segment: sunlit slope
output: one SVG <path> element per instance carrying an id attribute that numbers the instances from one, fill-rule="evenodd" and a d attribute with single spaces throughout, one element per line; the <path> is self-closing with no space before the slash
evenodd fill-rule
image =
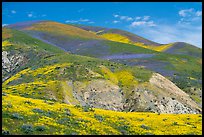
<path id="1" fill-rule="evenodd" d="M 44 22 L 39 22 L 31 24 L 25 26 L 24 23 L 15 25 L 10 25 L 9 28 L 13 28 L 25 32 L 33 37 L 34 37 L 46 43 L 54 45 L 62 49 L 62 50 L 76 54 L 89 56 L 96 57 L 101 57 L 118 53 L 157 53 L 152 50 L 147 49 L 142 47 L 134 46 L 133 45 L 124 43 L 111 41 L 105 39 L 99 36 L 92 32 L 87 31 L 73 26 L 49 21 L 42 21 Z"/>
<path id="2" fill-rule="evenodd" d="M 30 30 L 23 30 L 26 28 L 32 27 L 40 23 L 35 21 L 34 23 L 25 25 L 20 23 L 17 26 L 13 25 L 10 26 L 12 29 L 13 27 L 25 32 L 33 37 L 43 41 L 48 44 L 55 45 L 56 48 L 50 48 L 53 52 L 57 51 L 57 47 L 58 47 L 74 54 L 83 55 L 87 56 L 100 58 L 124 64 L 131 66 L 141 66 L 151 70 L 159 73 L 167 77 L 172 81 L 180 88 L 189 94 L 197 102 L 201 105 L 201 95 L 202 71 L 201 67 L 202 63 L 202 58 L 190 56 L 182 55 L 190 52 L 184 50 L 181 54 L 173 53 L 165 53 L 169 49 L 176 47 L 173 43 L 168 45 L 163 45 L 151 46 L 147 45 L 150 49 L 145 48 L 141 47 L 146 45 L 137 42 L 136 44 L 141 46 L 136 46 L 132 44 L 127 44 L 130 42 L 129 38 L 124 36 L 120 34 L 114 34 L 115 41 L 106 40 L 98 39 L 92 39 L 90 36 L 90 39 L 79 39 L 74 36 L 65 35 L 61 28 L 58 34 L 58 30 L 54 29 L 51 31 L 56 31 L 56 35 L 47 32 L 47 30 L 38 31 Z M 24 43 L 32 43 L 32 45 L 39 45 L 31 41 L 26 40 L 31 38 L 26 37 L 24 33 L 21 33 L 16 31 L 17 35 L 15 36 L 17 41 L 21 41 Z M 89 28 L 83 31 L 87 33 L 91 33 L 91 35 L 98 35 L 100 34 L 105 35 L 108 33 L 102 33 L 100 26 L 93 32 L 88 32 L 93 28 L 89 26 Z M 55 23 L 48 21 L 49 22 L 44 21 L 43 24 L 46 26 L 47 23 L 53 25 L 53 29 L 55 25 Z M 194 51 L 192 55 L 200 55 L 196 54 L 200 49 Z M 60 24 L 62 28 L 62 26 L 69 26 L 71 25 Z M 187 48 L 191 51 L 193 51 L 192 48 Z M 155 48 L 152 51 L 150 47 Z M 43 31 L 43 35 L 39 34 Z M 42 50 L 38 50 L 39 54 Z M 16 27 L 20 25 L 22 27 Z M 158 51 L 164 51 L 162 52 L 156 52 Z M 41 56 L 45 56 L 43 53 Z M 52 29 L 50 26 L 49 29 Z M 119 42 L 115 42 L 119 40 Z M 195 91 L 193 90 L 195 87 Z"/>
<path id="3" fill-rule="evenodd" d="M 107 34 L 111 34 L 115 35 L 117 34 L 121 36 L 122 37 L 129 39 L 129 41 L 141 43 L 144 43 L 146 45 L 154 45 L 159 46 L 160 44 L 149 40 L 144 38 L 132 33 L 122 30 L 117 29 L 113 29 L 101 27 L 92 26 L 82 25 L 73 25 L 72 23 L 72 25 L 83 29 L 89 31 L 96 33 L 98 35 Z"/>
<path id="4" fill-rule="evenodd" d="M 200 87 L 201 89 L 202 75 L 202 59 L 201 57 L 202 53 L 201 49 L 187 43 L 181 42 L 172 43 L 166 44 L 160 44 L 149 41 L 138 36 L 134 34 L 124 31 L 116 29 L 112 29 L 100 27 L 81 25 L 73 25 L 86 30 L 91 31 L 102 37 L 111 41 L 115 41 L 122 43 L 129 43 L 129 44 L 142 47 L 156 51 L 158 51 L 156 55 L 146 58 L 145 54 L 143 58 L 126 58 L 122 59 L 119 55 L 118 57 L 114 56 L 109 56 L 109 59 L 132 66 L 136 65 L 143 66 L 149 69 L 160 73 L 163 75 L 168 77 L 174 82 L 181 88 L 185 91 L 189 93 L 192 97 L 199 102 L 201 102 L 200 97 L 201 99 L 201 92 Z M 196 93 L 192 90 L 191 90 L 194 86 Z"/>
<path id="5" fill-rule="evenodd" d="M 153 50 L 161 52 L 171 47 L 172 46 L 171 44 L 161 45 L 148 45 L 141 42 L 135 42 L 131 41 L 128 37 L 120 34 L 114 33 L 107 33 L 99 35 L 103 38 L 113 41 L 119 42 L 126 43 L 142 47 Z"/>
<path id="6" fill-rule="evenodd" d="M 175 98 L 175 96 L 168 93 L 165 89 L 156 87 L 148 82 L 152 76 L 152 72 L 145 69 L 134 66 L 134 67 L 127 66 L 120 64 L 116 63 L 88 57 L 68 54 L 64 53 L 66 54 L 60 55 L 56 55 L 48 57 L 38 60 L 38 63 L 28 67 L 8 78 L 2 85 L 2 89 L 7 93 L 29 98 L 34 98 L 48 100 L 54 100 L 60 102 L 64 102 L 75 105 L 80 103 L 91 104 L 86 97 L 87 94 L 92 94 L 88 92 L 97 91 L 93 94 L 99 94 L 97 98 L 103 96 L 100 92 L 106 89 L 107 94 L 114 97 L 118 106 L 116 107 L 117 108 L 110 106 L 114 104 L 114 101 L 109 103 L 109 106 L 99 105 L 99 104 L 106 103 L 100 100 L 100 102 L 96 101 L 95 100 L 93 106 L 101 108 L 112 109 L 124 110 L 131 111 L 129 110 L 139 111 L 149 111 L 148 108 L 152 111 L 156 112 L 161 110 L 151 106 L 155 103 L 151 100 L 159 100 L 163 96 L 170 98 Z M 185 104 L 191 109 L 200 111 L 199 107 L 186 95 L 185 99 L 180 101 Z M 133 100 L 138 97 L 141 100 L 139 104 L 133 104 L 133 108 L 129 107 L 126 109 L 122 107 L 123 105 L 119 102 L 124 102 L 124 101 L 128 104 L 132 102 L 130 97 L 133 97 Z M 176 100 L 185 97 L 176 93 Z M 142 92 L 149 90 L 150 98 Z M 83 98 L 81 100 L 75 95 L 79 95 Z M 168 85 L 169 82 L 165 83 Z M 99 83 L 98 86 L 95 84 Z M 92 100 L 92 97 L 89 98 Z M 86 94 L 83 92 L 87 92 Z M 192 113 L 191 111 L 188 113 Z"/>
<path id="7" fill-rule="evenodd" d="M 189 105 L 189 102 L 196 104 L 185 94 L 176 93 L 172 95 L 164 88 L 158 87 L 150 83 L 153 72 L 143 68 L 135 66 L 127 66 L 128 61 L 123 64 L 91 57 L 72 54 L 67 53 L 55 46 L 45 43 L 38 39 L 33 38 L 22 32 L 10 29 L 3 29 L 2 54 L 2 70 L 5 77 L 2 84 L 2 134 L 97 134 L 190 134 L 201 134 L 202 131 L 201 126 L 202 116 L 195 114 L 188 114 L 182 115 L 149 113 L 145 112 L 141 113 L 131 112 L 120 112 L 104 110 L 105 109 L 129 111 L 144 111 L 159 112 L 164 108 L 158 109 L 157 103 L 169 101 L 178 103 L 170 110 L 165 112 L 173 113 L 180 113 L 179 109 L 183 107 L 190 113 L 194 113 Z M 143 53 L 150 55 L 155 60 L 166 60 L 167 55 L 143 48 L 123 43 L 117 42 L 105 41 L 109 44 L 108 53 L 104 55 L 117 55 L 123 53 L 133 54 L 137 57 Z M 167 59 L 179 62 L 181 56 Z M 185 99 L 182 101 L 183 96 L 178 95 L 185 95 Z M 101 109 L 95 109 L 90 107 L 103 108 Z M 172 104 L 167 102 L 165 105 Z M 192 62 L 196 60 L 189 60 Z M 79 104 L 84 106 L 83 108 Z"/>
<path id="8" fill-rule="evenodd" d="M 2 80 L 4 81 L 14 74 L 28 66 L 31 66 L 38 63 L 39 60 L 51 55 L 64 53 L 64 51 L 52 45 L 50 45 L 39 40 L 29 36 L 20 31 L 7 28 L 3 28 L 2 31 Z"/>
<path id="9" fill-rule="evenodd" d="M 10 93 L 21 96 L 25 97 L 42 99 L 51 100 L 53 99 L 62 102 L 67 101 L 71 104 L 80 104 L 76 99 L 73 99 L 73 87 L 77 86 L 76 83 L 79 82 L 86 84 L 91 84 L 91 81 L 106 81 L 118 85 L 124 90 L 124 95 L 129 94 L 134 87 L 141 83 L 148 82 L 148 81 L 152 74 L 152 72 L 138 67 L 130 67 L 120 64 L 112 62 L 105 61 L 93 58 L 82 56 L 67 54 L 62 55 L 58 55 L 52 56 L 38 60 L 38 63 L 32 65 L 15 74 L 9 78 L 2 84 L 2 88 L 6 93 Z M 69 82 L 73 83 L 72 86 L 67 86 Z M 106 86 L 105 82 L 102 86 Z M 111 72 L 114 71 L 115 73 Z"/>
<path id="10" fill-rule="evenodd" d="M 35 23 L 28 22 L 15 24 L 8 26 L 11 28 L 22 30 L 32 31 L 48 33 L 51 35 L 60 35 L 66 37 L 66 36 L 69 37 L 73 36 L 76 37 L 83 39 L 88 39 L 90 38 L 95 39 L 99 38 L 98 36 L 92 33 L 76 27 L 69 25 L 62 24 L 57 22 L 49 21 L 40 21 L 38 22 L 33 22 Z"/>
<path id="11" fill-rule="evenodd" d="M 65 102 L 73 104 L 78 104 L 78 102 L 72 97 L 73 93 L 72 92 L 79 88 L 76 94 L 80 94 L 81 90 L 85 90 L 90 91 L 89 87 L 100 83 L 97 87 L 99 91 L 106 89 L 104 87 L 112 87 L 114 93 L 110 93 L 119 98 L 117 107 L 107 107 L 107 109 L 114 109 L 123 110 L 122 106 L 119 102 L 122 101 L 120 96 L 117 91 L 121 89 L 123 93 L 122 99 L 126 99 L 135 94 L 133 91 L 137 89 L 138 85 L 141 85 L 141 95 L 144 88 L 151 90 L 152 88 L 148 86 L 148 82 L 152 75 L 152 72 L 140 67 L 134 66 L 129 66 L 122 64 L 99 59 L 71 54 L 64 52 L 55 52 L 54 48 L 50 44 L 50 48 L 53 51 L 42 49 L 46 47 L 42 47 L 39 45 L 34 48 L 32 43 L 36 43 L 35 39 L 30 40 L 30 37 L 26 38 L 22 32 L 15 31 L 12 33 L 19 32 L 13 35 L 18 34 L 19 39 L 11 45 L 12 39 L 3 40 L 3 44 L 7 44 L 9 46 L 4 46 L 4 51 L 7 55 L 4 56 L 3 61 L 4 63 L 7 59 L 12 60 L 12 56 L 14 55 L 18 58 L 22 58 L 13 63 L 19 65 L 13 67 L 12 64 L 12 63 L 9 63 L 10 66 L 5 65 L 6 70 L 7 72 L 11 65 L 13 68 L 12 74 L 8 76 L 4 74 L 7 78 L 3 80 L 3 89 L 8 89 L 7 91 L 12 93 L 18 95 L 25 97 L 42 99 L 53 99 L 61 102 Z M 146 51 L 153 52 L 153 51 L 138 47 L 133 46 L 129 45 L 130 49 L 129 50 L 127 45 L 123 46 L 124 48 L 119 49 L 116 44 L 111 46 L 116 48 L 111 52 L 116 53 L 122 50 L 136 52 L 134 53 L 140 52 L 142 50 Z M 146 111 L 147 107 L 146 105 L 139 107 L 139 110 Z M 20 35 L 24 38 L 31 41 L 27 45 L 25 39 L 21 39 Z M 103 108 L 103 105 L 95 104 L 97 105 L 92 105 L 97 106 Z M 81 100 L 82 105 L 85 101 L 87 104 L 87 100 Z M 113 91 L 107 88 L 108 93 Z M 132 50 L 132 48 L 136 48 L 141 50 L 139 50 Z M 154 109 L 151 111 L 161 111 L 153 108 Z M 34 89 L 37 92 L 30 92 Z M 147 100 L 145 97 L 140 100 Z M 131 110 L 128 106 L 127 111 Z M 160 89 L 156 89 L 155 91 L 162 90 Z M 137 106 L 134 110 L 138 110 Z M 78 83 L 82 86 L 76 85 Z M 115 102 L 109 102 L 112 104 Z M 75 90 L 72 89 L 75 87 Z M 156 93 L 152 93 L 153 95 Z"/>
<path id="12" fill-rule="evenodd" d="M 88 134 L 105 135 L 117 134 L 128 135 L 130 134 L 135 135 L 202 135 L 202 116 L 199 114 L 161 114 L 151 113 L 131 112 L 125 113 L 99 109 L 92 109 L 87 107 L 73 106 L 56 102 L 43 100 L 26 98 L 3 93 L 2 98 L 2 134 L 10 134 L 14 135 L 25 134 L 29 135 L 32 134 L 69 135 L 84 135 Z"/>
<path id="13" fill-rule="evenodd" d="M 81 25 L 72 25 L 81 28 L 85 30 L 93 32 L 98 35 L 102 38 L 104 38 L 108 40 L 124 43 L 132 44 L 133 45 L 142 47 L 153 50 L 158 51 L 160 52 L 165 50 L 172 46 L 170 45 L 172 44 L 167 44 L 163 45 L 146 39 L 139 36 L 126 31 L 121 30 L 117 29 L 111 29 L 100 27 L 89 26 Z"/>
<path id="14" fill-rule="evenodd" d="M 40 51 L 44 52 L 43 51 L 55 53 L 63 53 L 64 51 L 55 46 L 45 43 L 38 39 L 32 37 L 22 32 L 17 30 L 4 27 L 2 30 L 2 42 L 6 43 L 5 42 L 5 41 L 15 44 L 16 47 L 19 47 L 16 45 L 18 45 L 25 48 L 24 50 L 26 50 L 27 48 L 27 50 L 32 48 L 36 50 Z M 12 50 L 10 49 L 4 49 L 7 50 Z M 15 46 L 11 46 L 11 48 L 13 47 Z M 24 45 L 21 45 L 22 44 Z"/>

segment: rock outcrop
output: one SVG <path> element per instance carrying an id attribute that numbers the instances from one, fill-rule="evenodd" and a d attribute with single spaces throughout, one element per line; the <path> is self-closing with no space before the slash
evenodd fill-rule
<path id="1" fill-rule="evenodd" d="M 2 51 L 2 76 L 3 74 L 2 79 L 2 81 L 5 81 L 8 77 L 9 79 L 9 74 L 13 74 L 11 73 L 20 67 L 20 65 L 21 65 L 25 63 L 25 57 L 19 53 L 11 53 L 8 51 Z"/>
<path id="2" fill-rule="evenodd" d="M 127 97 L 122 93 L 124 92 L 122 88 L 108 80 L 97 79 L 87 82 L 78 82 L 80 81 L 73 82 L 69 82 L 69 86 L 71 86 L 73 98 L 78 101 L 79 105 L 85 106 L 87 105 L 95 108 L 99 108 L 118 111 L 137 111 L 141 112 L 145 111 L 159 113 L 173 113 L 177 114 L 186 113 L 201 113 L 202 109 L 190 98 L 188 94 L 187 94 L 170 81 L 158 73 L 154 73 L 150 79 L 148 83 L 138 85 Z M 69 102 L 71 101 L 66 101 Z"/>

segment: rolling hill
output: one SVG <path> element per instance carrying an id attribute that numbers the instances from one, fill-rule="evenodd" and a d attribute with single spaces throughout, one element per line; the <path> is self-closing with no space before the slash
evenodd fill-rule
<path id="1" fill-rule="evenodd" d="M 133 44 L 134 45 L 143 47 L 157 51 L 161 51 L 166 53 L 175 54 L 179 54 L 188 55 L 196 57 L 201 57 L 202 55 L 201 49 L 187 43 L 183 42 L 178 42 L 166 44 L 160 44 L 149 40 L 132 33 L 128 32 L 123 30 L 106 28 L 100 27 L 83 25 L 75 24 L 70 24 L 72 25 L 88 31 L 91 32 L 93 32 L 98 35 L 101 36 L 106 39 L 118 42 Z"/>
<path id="2" fill-rule="evenodd" d="M 202 59 L 200 56 L 194 56 L 199 50 L 190 45 L 186 47 L 172 48 L 175 44 L 166 50 L 159 51 L 148 47 L 153 47 L 165 46 L 147 40 L 138 36 L 138 40 L 148 41 L 144 44 L 155 44 L 146 47 L 133 43 L 133 40 L 128 38 L 128 42 L 112 40 L 103 35 L 112 32 L 129 37 L 136 37 L 134 34 L 124 33 L 120 30 L 105 29 L 104 33 L 94 33 L 92 27 L 83 27 L 68 25 L 50 21 L 34 21 L 14 24 L 7 27 L 3 27 L 2 34 L 2 107 L 3 134 L 111 134 L 177 134 L 178 126 L 183 130 L 178 132 L 181 134 L 201 134 L 202 93 L 201 95 L 202 69 L 201 71 Z M 165 130 L 161 131 L 157 125 L 163 121 L 168 121 L 160 125 Z M 159 119 L 157 124 L 150 124 L 155 119 Z M 97 27 L 96 32 L 100 31 L 101 27 Z M 19 125 L 14 129 L 11 125 Z M 194 49 L 192 53 L 187 51 Z"/>
<path id="3" fill-rule="evenodd" d="M 26 33 L 27 34 L 44 42 L 61 48 L 63 50 L 70 53 L 87 56 L 99 58 L 116 62 L 124 64 L 131 66 L 140 66 L 159 73 L 166 77 L 173 82 L 180 88 L 190 95 L 200 106 L 202 106 L 201 95 L 202 71 L 201 67 L 202 63 L 202 59 L 201 57 L 202 53 L 201 49 L 198 48 L 189 44 L 180 42 L 167 44 L 164 45 L 153 42 L 141 37 L 131 33 L 124 31 L 115 29 L 111 29 L 100 27 L 89 26 L 81 25 L 73 25 L 63 24 L 55 22 L 49 21 L 35 21 L 33 22 L 19 23 L 7 26 L 10 28 L 17 29 Z"/>

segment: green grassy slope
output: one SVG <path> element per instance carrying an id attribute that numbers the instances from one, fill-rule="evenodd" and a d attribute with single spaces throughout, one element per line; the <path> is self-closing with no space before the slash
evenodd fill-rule
<path id="1" fill-rule="evenodd" d="M 137 81 L 143 82 L 147 82 L 151 76 L 152 72 L 148 70 L 138 67 L 132 67 L 121 64 L 99 59 L 83 56 L 78 55 L 70 54 L 58 49 L 52 45 L 46 44 L 40 41 L 30 37 L 23 33 L 16 30 L 10 30 L 13 37 L 3 40 L 8 41 L 13 44 L 3 47 L 3 51 L 6 51 L 14 53 L 18 55 L 25 55 L 28 60 L 26 64 L 22 66 L 19 66 L 16 70 L 11 73 L 9 78 L 3 83 L 3 90 L 8 90 L 8 92 L 25 97 L 40 98 L 44 95 L 44 99 L 49 99 L 50 91 L 57 94 L 58 99 L 62 101 L 63 95 L 58 93 L 58 91 L 62 91 L 62 89 L 58 88 L 62 85 L 63 81 L 69 81 L 67 80 L 78 81 L 87 81 L 95 79 L 107 79 L 101 67 L 102 66 L 114 72 L 118 72 L 119 73 L 125 70 L 129 71 Z M 31 92 L 34 89 L 36 93 Z M 41 93 L 42 89 L 45 92 Z"/>
<path id="2" fill-rule="evenodd" d="M 192 50 L 195 47 L 188 47 L 188 49 L 184 48 L 181 52 L 185 54 L 177 54 L 158 52 L 159 51 L 165 48 L 158 46 L 154 46 L 153 50 L 145 48 L 139 44 L 128 44 L 127 42 L 123 42 L 126 38 L 119 42 L 114 41 L 104 40 L 92 32 L 87 31 L 82 29 L 79 30 L 79 32 L 84 31 L 81 34 L 87 35 L 87 38 L 83 38 L 83 42 L 77 37 L 82 37 L 85 35 L 80 35 L 77 31 L 72 28 L 78 28 L 72 26 L 49 21 L 39 25 L 38 23 L 30 26 L 30 29 L 27 25 L 24 31 L 37 32 L 35 31 L 46 33 L 46 39 L 44 36 L 40 39 L 45 39 L 49 41 L 50 37 L 56 43 L 52 44 L 59 47 L 66 48 L 73 51 L 74 54 L 83 55 L 92 57 L 103 58 L 103 57 L 121 54 L 154 54 L 154 56 L 150 58 L 145 58 L 126 60 L 119 60 L 118 63 L 129 64 L 132 66 L 132 64 L 143 61 L 144 62 L 148 62 L 141 65 L 145 66 L 146 65 L 148 69 L 161 73 L 165 76 L 166 76 L 178 86 L 186 92 L 192 94 L 196 94 L 196 100 L 201 102 L 200 97 L 200 93 L 195 93 L 190 88 L 196 88 L 196 90 L 201 88 L 202 75 L 202 71 L 201 67 L 202 63 L 202 59 L 198 56 L 199 57 L 189 56 L 185 55 L 191 49 L 194 55 L 199 51 L 200 55 L 200 49 Z M 164 69 L 159 69 L 160 66 L 157 67 L 153 66 L 147 66 L 152 62 L 157 62 L 162 65 L 166 65 Z M 70 37 L 76 40 L 71 40 L 64 43 L 63 41 Z M 22 36 L 18 34 L 18 39 L 22 39 Z M 171 44 L 170 48 L 174 48 L 176 46 Z M 171 70 L 173 74 L 169 75 L 165 75 L 169 73 Z M 57 29 L 53 26 L 59 25 Z M 48 35 L 53 34 L 53 37 Z M 70 41 L 73 44 L 69 45 Z M 163 51 L 165 52 L 169 50 L 168 49 Z M 90 30 L 91 27 L 86 30 Z M 97 28 L 97 31 L 101 28 Z M 42 24 L 44 26 L 42 29 Z M 56 48 L 52 50 L 57 50 Z M 159 50 L 155 52 L 154 50 Z"/>
<path id="3" fill-rule="evenodd" d="M 64 94 L 67 94 L 72 103 L 78 104 L 77 100 L 74 99 L 72 94 L 69 90 L 70 86 L 65 86 L 67 81 L 80 81 L 85 83 L 95 79 L 100 79 L 115 82 L 121 87 L 131 91 L 130 87 L 135 84 L 148 82 L 150 77 L 152 76 L 152 71 L 136 66 L 129 66 L 122 64 L 85 56 L 70 54 L 54 46 L 45 43 L 37 39 L 33 38 L 18 30 L 4 29 L 3 32 L 3 42 L 7 41 L 1 50 L 9 52 L 17 56 L 24 55 L 27 61 L 25 65 L 19 66 L 16 70 L 12 72 L 10 77 L 2 83 L 2 130 L 2 134 L 76 134 L 201 134 L 201 115 L 195 115 L 191 114 L 187 115 L 176 115 L 145 113 L 117 112 L 99 109 L 92 109 L 86 106 L 84 107 L 64 104 Z M 110 42 L 112 49 L 110 47 L 112 53 L 120 53 L 129 44 L 118 43 L 114 44 Z M 139 47 L 132 47 L 130 44 L 126 52 L 137 53 L 144 52 L 157 54 L 157 52 Z M 157 58 L 161 60 L 165 55 L 162 57 L 159 52 Z M 120 49 L 123 45 L 125 47 Z"/>
<path id="4" fill-rule="evenodd" d="M 98 35 L 107 34 L 118 34 L 127 38 L 131 41 L 134 42 L 140 42 L 150 45 L 160 45 L 160 44 L 149 40 L 144 38 L 132 33 L 122 30 L 116 29 L 106 28 L 102 27 L 92 26 L 77 24 L 69 24 L 75 26 L 79 28 L 81 28 L 88 31 L 94 32 Z"/>
<path id="5" fill-rule="evenodd" d="M 92 32 L 87 31 L 70 25 L 67 25 L 55 22 L 48 21 L 44 21 L 44 22 L 35 23 L 30 25 L 22 26 L 19 28 L 19 24 L 15 26 L 15 24 L 8 27 L 16 29 L 15 28 L 25 32 L 33 37 L 35 37 L 39 39 L 57 46 L 67 51 L 69 51 L 75 54 L 90 56 L 95 57 L 99 57 L 107 55 L 110 55 L 114 53 L 123 53 L 125 49 L 128 53 L 157 53 L 153 51 L 148 49 L 136 46 L 133 47 L 132 45 L 118 42 L 109 41 L 99 36 Z"/>
<path id="6" fill-rule="evenodd" d="M 171 45 L 173 46 L 163 52 L 167 53 L 176 54 L 184 55 L 188 55 L 190 56 L 202 58 L 202 49 L 190 44 L 183 42 L 176 42 Z"/>

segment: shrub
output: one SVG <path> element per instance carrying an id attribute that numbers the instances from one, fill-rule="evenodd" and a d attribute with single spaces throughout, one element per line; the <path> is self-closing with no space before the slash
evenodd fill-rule
<path id="1" fill-rule="evenodd" d="M 167 119 L 168 118 L 164 118 L 163 121 L 166 121 Z"/>
<path id="2" fill-rule="evenodd" d="M 128 134 L 128 129 L 130 128 L 126 125 L 122 125 L 124 126 L 119 126 L 119 131 L 124 135 Z"/>
<path id="3" fill-rule="evenodd" d="M 155 135 L 153 133 L 147 132 L 146 131 L 145 135 Z"/>
<path id="4" fill-rule="evenodd" d="M 85 112 L 89 112 L 90 111 L 94 112 L 93 107 L 92 109 L 89 105 L 85 105 L 84 107 L 83 105 L 83 111 Z"/>
<path id="5" fill-rule="evenodd" d="M 141 128 L 148 130 L 152 129 L 150 127 L 143 124 L 142 123 Z"/>
<path id="6" fill-rule="evenodd" d="M 6 108 L 12 108 L 14 106 L 10 103 L 9 102 L 6 106 Z"/>
<path id="7" fill-rule="evenodd" d="M 34 104 L 30 101 L 28 100 L 23 103 L 31 105 Z"/>
<path id="8" fill-rule="evenodd" d="M 42 131 L 46 130 L 46 127 L 42 125 L 40 126 L 36 126 L 35 129 L 37 131 Z"/>
<path id="9" fill-rule="evenodd" d="M 32 111 L 36 113 L 43 113 L 43 110 L 36 108 L 35 107 Z"/>
<path id="10" fill-rule="evenodd" d="M 10 135 L 10 132 L 6 130 L 2 130 L 2 135 Z"/>
<path id="11" fill-rule="evenodd" d="M 75 132 L 73 132 L 69 135 L 77 135 L 77 133 Z"/>
<path id="12" fill-rule="evenodd" d="M 46 113 L 43 114 L 48 117 L 52 117 L 53 113 L 50 111 L 49 111 Z"/>
<path id="13" fill-rule="evenodd" d="M 175 126 L 173 125 L 178 125 L 178 123 L 177 122 L 173 122 L 172 125 Z"/>
<path id="14" fill-rule="evenodd" d="M 184 135 L 196 135 L 196 133 L 191 132 L 186 134 Z"/>
<path id="15" fill-rule="evenodd" d="M 11 116 L 12 119 L 16 119 L 21 120 L 24 118 L 17 113 L 13 113 Z"/>
<path id="16" fill-rule="evenodd" d="M 64 111 L 65 109 L 65 113 L 67 116 L 71 116 L 71 113 L 69 109 L 65 108 Z"/>
<path id="17" fill-rule="evenodd" d="M 78 105 L 73 106 L 76 108 L 80 108 L 81 106 L 77 104 Z"/>
<path id="18" fill-rule="evenodd" d="M 53 98 L 49 98 L 50 101 L 52 101 L 56 102 L 57 100 Z"/>
<path id="19" fill-rule="evenodd" d="M 94 117 L 101 122 L 105 119 L 100 115 L 94 114 Z"/>
<path id="20" fill-rule="evenodd" d="M 48 104 L 52 105 L 56 102 L 54 102 L 48 100 L 44 100 L 44 102 Z"/>
<path id="21" fill-rule="evenodd" d="M 142 121 L 144 120 L 144 118 L 140 118 L 137 120 Z"/>
<path id="22" fill-rule="evenodd" d="M 29 134 L 27 133 L 32 133 L 33 131 L 33 126 L 29 124 L 26 124 L 22 125 L 21 129 L 24 133 Z"/>
<path id="23" fill-rule="evenodd" d="M 57 121 L 59 124 L 63 124 L 66 125 L 70 123 L 70 118 L 64 118 L 60 119 Z"/>
<path id="24" fill-rule="evenodd" d="M 192 128 L 197 128 L 197 127 L 193 125 Z"/>
<path id="25" fill-rule="evenodd" d="M 7 94 L 3 92 L 2 91 L 2 96 L 7 96 Z"/>

